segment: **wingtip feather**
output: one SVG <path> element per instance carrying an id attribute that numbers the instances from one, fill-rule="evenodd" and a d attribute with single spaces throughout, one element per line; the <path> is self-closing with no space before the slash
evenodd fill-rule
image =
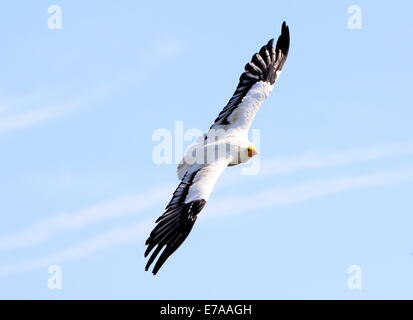
<path id="1" fill-rule="evenodd" d="M 280 49 L 284 55 L 287 55 L 289 50 L 290 42 L 290 35 L 289 28 L 285 21 L 282 23 L 281 30 L 281 34 L 277 40 L 276 49 L 277 53 Z"/>

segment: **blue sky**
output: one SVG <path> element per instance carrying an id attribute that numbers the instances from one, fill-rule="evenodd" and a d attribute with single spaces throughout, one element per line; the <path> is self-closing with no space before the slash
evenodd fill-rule
<path id="1" fill-rule="evenodd" d="M 410 15 L 413 5 L 405 1 L 263 1 L 253 5 L 248 1 L 169 2 L 105 1 L 17 1 L 0 4 L 0 26 L 2 70 L 0 80 L 0 298 L 51 298 L 204 299 L 369 298 L 413 298 L 413 235 L 412 231 L 413 147 L 411 80 L 413 48 L 412 43 L 413 25 Z M 245 62 L 269 39 L 278 36 L 282 20 L 289 24 L 291 33 L 290 54 L 279 82 L 259 113 L 252 127 L 260 130 L 260 173 L 253 176 L 240 175 L 240 168 L 230 168 L 224 173 L 188 240 L 167 262 L 156 278 L 144 271 L 144 240 L 169 199 L 177 181 L 174 164 L 156 165 L 152 158 L 154 131 L 164 128 L 174 132 L 175 121 L 183 121 L 184 129 L 207 129 L 233 93 Z M 55 4 L 62 8 L 62 30 L 48 29 L 48 6 Z M 48 265 L 60 265 L 62 272 L 62 290 L 48 289 Z M 362 269 L 362 289 L 349 290 L 347 269 L 354 264 Z M 347 24 L 351 4 L 362 8 L 362 30 L 350 30 Z"/>

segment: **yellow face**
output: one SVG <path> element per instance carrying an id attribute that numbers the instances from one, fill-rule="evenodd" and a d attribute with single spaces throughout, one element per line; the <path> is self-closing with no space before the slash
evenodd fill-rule
<path id="1" fill-rule="evenodd" d="M 255 147 L 253 146 L 248 146 L 247 149 L 247 153 L 249 158 L 251 158 L 255 156 L 256 155 L 258 155 L 258 152 L 257 152 Z"/>

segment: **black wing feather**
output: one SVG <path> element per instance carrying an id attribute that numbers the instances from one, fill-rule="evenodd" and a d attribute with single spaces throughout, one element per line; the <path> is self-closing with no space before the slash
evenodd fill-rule
<path id="1" fill-rule="evenodd" d="M 194 225 L 198 214 L 206 204 L 206 200 L 202 199 L 184 203 L 196 175 L 199 171 L 186 173 L 181 182 L 175 191 L 171 200 L 165 209 L 165 213 L 156 220 L 157 224 L 146 241 L 147 248 L 145 252 L 145 258 L 152 252 L 148 260 L 145 270 L 148 270 L 159 254 L 160 255 L 152 271 L 154 275 L 156 274 L 165 262 L 180 246 L 188 236 Z M 272 39 L 256 53 L 245 67 L 245 71 L 241 76 L 235 93 L 221 112 L 215 122 L 212 128 L 216 125 L 228 124 L 228 117 L 236 108 L 253 85 L 259 81 L 266 81 L 273 85 L 277 76 L 276 72 L 281 70 L 286 60 L 288 53 L 290 40 L 288 27 L 284 21 L 281 30 L 281 34 L 277 41 L 275 49 L 273 45 L 275 39 Z"/>
<path id="2" fill-rule="evenodd" d="M 266 81 L 273 85 L 277 78 L 277 71 L 281 71 L 288 54 L 290 42 L 289 29 L 284 21 L 281 28 L 281 34 L 278 39 L 275 48 L 273 47 L 274 39 L 271 39 L 266 45 L 262 47 L 259 53 L 254 54 L 250 61 L 246 64 L 244 72 L 241 76 L 236 90 L 226 106 L 224 108 L 216 119 L 211 128 L 217 125 L 229 125 L 228 118 L 241 102 L 244 97 L 255 83 L 259 81 Z"/>
<path id="3" fill-rule="evenodd" d="M 206 201 L 202 199 L 184 203 L 196 175 L 199 171 L 191 172 L 187 172 L 174 193 L 172 199 L 166 207 L 164 214 L 157 219 L 157 225 L 151 233 L 145 244 L 148 246 L 144 254 L 146 258 L 156 246 L 156 248 L 152 253 L 146 265 L 145 270 L 147 271 L 158 255 L 162 251 L 152 271 L 155 275 L 171 254 L 175 252 L 187 237 L 192 229 L 197 218 L 197 214 L 202 210 L 206 203 Z"/>

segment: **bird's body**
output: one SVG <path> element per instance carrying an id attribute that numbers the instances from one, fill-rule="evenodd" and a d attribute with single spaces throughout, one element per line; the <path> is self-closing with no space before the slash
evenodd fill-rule
<path id="1" fill-rule="evenodd" d="M 199 213 L 204 207 L 207 202 L 217 180 L 225 168 L 246 162 L 257 154 L 255 147 L 248 139 L 248 132 L 257 112 L 274 87 L 274 83 L 278 78 L 287 57 L 289 48 L 289 31 L 284 21 L 275 49 L 273 45 L 273 40 L 269 41 L 247 64 L 234 94 L 208 131 L 187 153 L 177 168 L 178 177 L 181 181 L 174 193 L 172 199 L 166 207 L 164 214 L 157 219 L 157 224 L 146 241 L 147 249 L 145 253 L 145 257 L 154 249 L 146 265 L 147 271 L 159 253 L 163 250 L 153 269 L 155 275 L 166 260 L 182 243 L 191 231 Z"/>

